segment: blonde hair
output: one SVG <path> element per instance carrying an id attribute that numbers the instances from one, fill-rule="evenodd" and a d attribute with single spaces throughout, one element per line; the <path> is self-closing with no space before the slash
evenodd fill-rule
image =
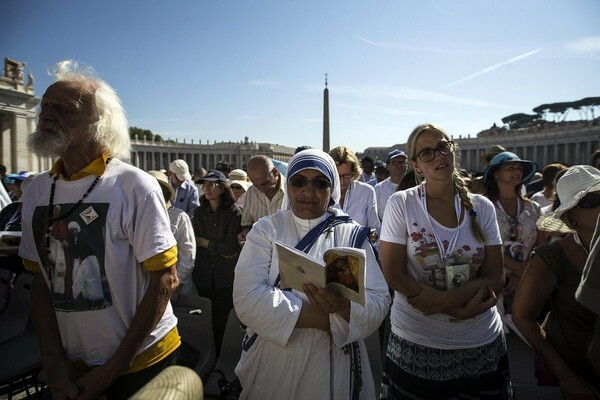
<path id="1" fill-rule="evenodd" d="M 351 165 L 353 176 L 353 180 L 358 179 L 362 172 L 362 168 L 360 167 L 360 163 L 357 157 L 353 151 L 348 148 L 344 146 L 339 146 L 330 150 L 328 154 L 332 157 L 337 167 L 345 163 Z"/>
<path id="2" fill-rule="evenodd" d="M 477 219 L 477 214 L 474 208 L 468 193 L 468 189 L 466 183 L 460 173 L 456 156 L 455 158 L 454 169 L 452 177 L 455 189 L 470 219 L 470 223 L 471 229 L 476 239 L 480 242 L 485 242 L 485 235 Z M 416 142 L 421 133 L 428 131 L 434 131 L 439 133 L 448 141 L 452 140 L 450 136 L 438 125 L 430 123 L 425 123 L 417 126 L 411 133 L 407 141 L 407 150 L 408 158 L 412 161 L 416 161 L 417 157 L 416 150 Z M 418 183 L 422 183 L 422 176 L 415 171 L 415 176 Z M 458 148 L 454 151 L 457 152 Z M 412 164 L 410 167 L 413 168 Z"/>

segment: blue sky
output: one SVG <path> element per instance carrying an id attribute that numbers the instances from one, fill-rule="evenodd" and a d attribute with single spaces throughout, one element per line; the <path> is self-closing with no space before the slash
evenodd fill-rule
<path id="1" fill-rule="evenodd" d="M 455 136 L 473 135 L 515 112 L 526 112 L 543 103 L 574 100 L 600 94 L 600 2 L 596 0 L 529 0 L 381 1 L 359 0 L 332 1 L 292 0 L 216 1 L 198 0 L 148 1 L 2 0 L 1 56 L 27 62 L 26 70 L 35 76 L 36 93 L 40 98 L 51 79 L 46 70 L 57 61 L 70 58 L 92 65 L 120 94 L 128 114 L 130 125 L 152 130 L 165 138 L 210 141 L 241 141 L 247 135 L 252 141 L 320 147 L 322 143 L 322 95 L 325 73 L 329 73 L 331 146 L 346 145 L 359 152 L 370 146 L 388 146 L 405 141 L 413 127 L 422 122 L 436 122 Z"/>

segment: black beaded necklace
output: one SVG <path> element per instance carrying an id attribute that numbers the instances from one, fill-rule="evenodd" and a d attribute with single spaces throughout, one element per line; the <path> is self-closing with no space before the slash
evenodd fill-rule
<path id="1" fill-rule="evenodd" d="M 46 233 L 45 240 L 46 254 L 45 267 L 48 273 L 48 278 L 51 283 L 52 278 L 50 271 L 54 266 L 54 264 L 50 262 L 50 242 L 51 236 L 50 236 L 53 226 L 56 221 L 65 219 L 73 213 L 82 203 L 88 196 L 97 184 L 101 176 L 97 175 L 95 179 L 79 201 L 74 205 L 65 213 L 61 215 L 54 216 L 54 201 L 56 182 L 59 178 L 59 174 L 55 174 L 50 190 L 48 210 L 46 225 Z M 110 156 L 106 161 L 106 166 L 112 159 Z"/>

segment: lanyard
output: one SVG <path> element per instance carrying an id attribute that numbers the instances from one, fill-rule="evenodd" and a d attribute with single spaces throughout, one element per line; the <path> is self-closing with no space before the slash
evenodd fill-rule
<path id="1" fill-rule="evenodd" d="M 452 236 L 448 245 L 447 249 L 444 250 L 443 242 L 437 233 L 435 227 L 431 221 L 429 213 L 427 209 L 426 190 L 425 182 L 420 186 L 421 198 L 421 202 L 425 215 L 431 226 L 434 237 L 438 246 L 441 258 L 441 261 L 445 263 L 450 257 L 456 245 L 458 239 L 459 233 L 460 220 L 461 204 L 458 194 L 455 194 L 455 210 L 458 224 L 456 229 Z"/>

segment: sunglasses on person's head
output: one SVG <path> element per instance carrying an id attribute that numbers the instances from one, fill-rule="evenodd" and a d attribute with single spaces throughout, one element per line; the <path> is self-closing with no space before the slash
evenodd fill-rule
<path id="1" fill-rule="evenodd" d="M 310 180 L 304 176 L 300 175 L 295 175 L 290 178 L 289 182 L 292 186 L 298 188 L 303 188 L 310 183 L 314 190 L 325 190 L 331 186 L 331 182 L 325 178 L 317 178 Z"/>
<path id="2" fill-rule="evenodd" d="M 428 162 L 432 161 L 435 157 L 435 153 L 438 152 L 442 155 L 448 155 L 454 153 L 455 149 L 454 141 L 441 141 L 436 148 L 427 148 L 418 153 L 417 156 L 420 160 L 424 162 Z"/>
<path id="3" fill-rule="evenodd" d="M 600 206 L 600 193 L 589 193 L 579 200 L 579 201 L 576 205 L 577 208 L 583 209 L 587 209 L 596 208 Z"/>

